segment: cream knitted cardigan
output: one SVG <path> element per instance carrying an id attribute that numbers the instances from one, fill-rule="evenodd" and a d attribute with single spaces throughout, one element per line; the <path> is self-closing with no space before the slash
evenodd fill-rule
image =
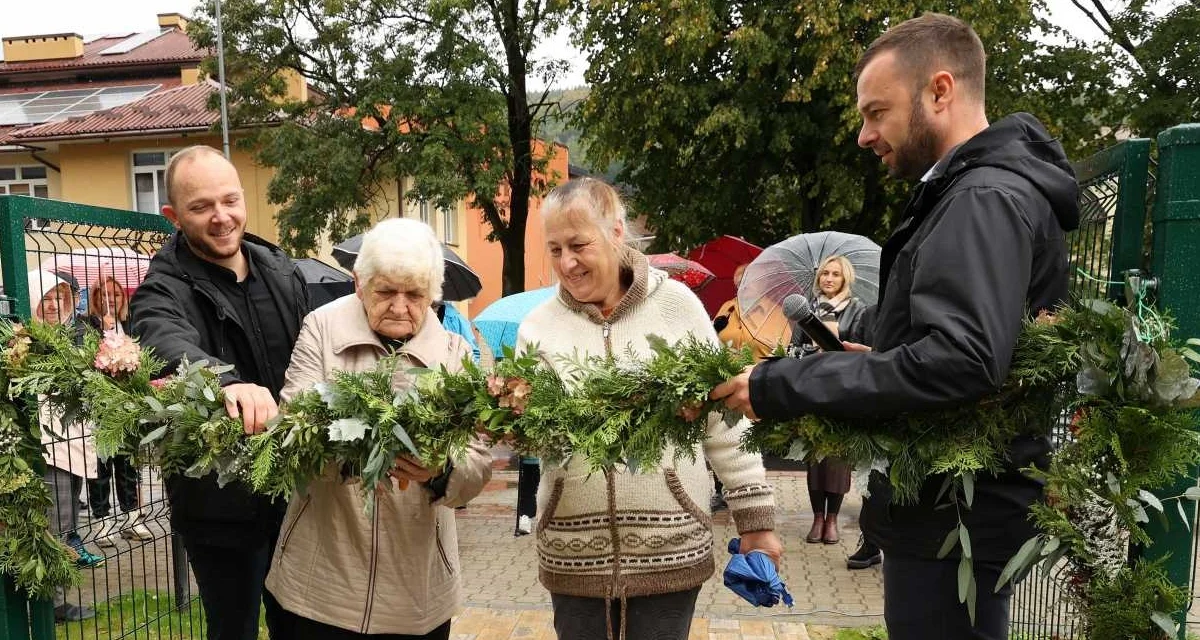
<path id="1" fill-rule="evenodd" d="M 739 532 L 774 530 L 774 497 L 759 456 L 738 449 L 741 435 L 749 425 L 745 420 L 730 429 L 715 412 L 708 421 L 708 438 L 692 460 L 685 453 L 676 463 L 674 450 L 664 452 L 663 468 L 632 473 L 623 469 L 605 473 L 590 473 L 585 460 L 572 460 L 564 467 L 544 468 L 538 495 L 537 543 L 540 581 L 551 593 L 598 598 L 623 598 L 683 591 L 703 584 L 714 572 L 712 521 L 708 503 L 714 486 L 704 464 L 706 458 L 725 486 L 724 492 Z M 716 343 L 717 337 L 699 300 L 686 286 L 647 266 L 646 257 L 630 249 L 624 252 L 622 274 L 629 291 L 606 320 L 595 305 L 579 304 L 560 288 L 559 295 L 536 308 L 524 319 L 518 334 L 518 351 L 535 344 L 542 360 L 566 376 L 561 356 L 587 355 L 650 356 L 647 335 L 658 335 L 673 343 L 691 334 Z"/>

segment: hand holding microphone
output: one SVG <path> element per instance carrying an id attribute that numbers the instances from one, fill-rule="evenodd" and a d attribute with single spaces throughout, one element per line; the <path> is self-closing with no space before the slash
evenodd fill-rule
<path id="1" fill-rule="evenodd" d="M 797 325 L 820 348 L 825 351 L 841 351 L 845 350 L 839 338 L 813 313 L 810 303 L 802 294 L 791 294 L 783 300 L 783 312 L 786 317 Z"/>

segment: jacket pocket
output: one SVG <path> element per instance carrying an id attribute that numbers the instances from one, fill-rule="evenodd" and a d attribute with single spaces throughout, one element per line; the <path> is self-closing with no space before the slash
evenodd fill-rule
<path id="1" fill-rule="evenodd" d="M 440 521 L 437 521 L 435 525 L 435 536 L 436 550 L 448 574 L 453 575 L 454 571 L 443 544 L 441 534 L 441 528 Z"/>
<path id="2" fill-rule="evenodd" d="M 539 514 L 536 530 L 539 534 L 544 531 L 555 514 L 563 493 L 565 478 L 558 478 L 555 481 L 543 513 Z"/>
<path id="3" fill-rule="evenodd" d="M 280 555 L 284 552 L 289 541 L 296 527 L 304 513 L 310 505 L 312 499 L 310 495 L 305 497 L 303 502 L 298 510 L 296 515 L 288 525 L 284 531 L 280 544 Z"/>
<path id="4" fill-rule="evenodd" d="M 682 508 L 698 522 L 711 529 L 713 522 L 711 515 L 699 506 L 687 493 L 675 469 L 665 469 L 664 474 L 665 481 L 668 489 L 678 504 Z"/>

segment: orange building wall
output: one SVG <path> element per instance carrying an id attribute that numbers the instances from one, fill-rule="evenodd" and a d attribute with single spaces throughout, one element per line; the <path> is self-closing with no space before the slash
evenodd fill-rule
<path id="1" fill-rule="evenodd" d="M 483 287 L 479 295 L 470 302 L 467 315 L 472 318 L 502 295 L 503 252 L 500 243 L 487 241 L 487 235 L 491 227 L 484 222 L 482 211 L 477 207 L 468 205 L 466 210 L 467 242 L 469 249 L 468 264 L 480 277 Z M 556 282 L 546 253 L 540 212 L 541 198 L 532 198 L 525 236 L 525 289 L 529 290 L 547 286 Z M 547 180 L 559 185 L 568 179 L 568 163 L 569 153 L 567 147 L 556 143 L 552 146 L 553 154 L 543 175 L 535 176 L 535 180 Z M 539 142 L 535 152 L 544 152 L 545 146 Z"/>

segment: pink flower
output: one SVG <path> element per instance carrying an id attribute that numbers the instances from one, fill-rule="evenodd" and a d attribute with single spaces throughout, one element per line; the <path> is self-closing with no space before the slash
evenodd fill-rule
<path id="1" fill-rule="evenodd" d="M 171 376 L 161 378 L 152 380 L 148 383 L 156 390 L 160 390 L 172 382 L 173 378 Z"/>
<path id="2" fill-rule="evenodd" d="M 488 376 L 487 377 L 487 392 L 493 397 L 499 398 L 503 395 L 505 395 L 507 390 L 506 385 L 507 380 L 502 376 L 493 374 Z"/>
<path id="3" fill-rule="evenodd" d="M 528 397 L 532 390 L 530 383 L 523 379 L 519 378 L 513 378 L 508 381 L 508 397 L 511 398 L 511 405 L 515 414 L 519 415 L 523 413 L 528 402 Z"/>
<path id="4" fill-rule="evenodd" d="M 113 377 L 136 372 L 140 365 L 140 346 L 130 337 L 113 329 L 105 332 L 92 366 L 99 370 Z"/>

